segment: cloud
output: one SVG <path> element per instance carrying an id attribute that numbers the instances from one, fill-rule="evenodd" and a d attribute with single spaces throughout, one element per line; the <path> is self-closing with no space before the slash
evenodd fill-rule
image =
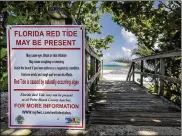
<path id="1" fill-rule="evenodd" d="M 127 42 L 131 44 L 131 43 L 136 44 L 137 43 L 137 39 L 135 35 L 132 33 L 127 31 L 123 28 L 121 31 L 121 34 L 126 41 Z"/>
<path id="2" fill-rule="evenodd" d="M 133 52 L 133 50 L 128 48 L 123 47 L 122 46 L 121 51 L 122 56 L 120 57 L 124 57 L 132 59 L 137 58 L 137 56 L 132 54 Z"/>
<path id="3" fill-rule="evenodd" d="M 112 60 L 113 59 L 111 53 L 108 52 L 108 53 L 103 54 L 103 61 L 105 64 L 109 64 Z"/>
<path id="4" fill-rule="evenodd" d="M 132 50 L 128 48 L 122 47 L 120 51 L 118 52 L 109 52 L 109 51 L 103 54 L 103 58 L 104 64 L 112 64 L 113 63 L 113 59 L 114 60 L 125 57 L 127 58 L 131 58 Z"/>
<path id="5" fill-rule="evenodd" d="M 123 48 L 122 46 L 121 49 L 122 57 L 130 57 L 132 59 L 137 57 L 134 55 L 132 55 L 133 50 L 137 48 L 137 40 L 136 36 L 132 33 L 125 30 L 125 28 L 122 28 L 121 33 L 122 36 L 124 40 Z"/>
<path id="6" fill-rule="evenodd" d="M 131 57 L 132 53 L 132 50 L 128 48 L 124 47 L 121 48 L 121 53 L 123 57 Z"/>
<path id="7" fill-rule="evenodd" d="M 125 47 L 121 47 L 121 50 L 118 52 L 113 52 L 107 51 L 107 52 L 103 54 L 103 60 L 104 64 L 112 64 L 114 60 L 121 58 L 126 58 L 133 59 L 138 57 L 136 55 L 132 55 L 132 51 L 133 53 L 132 49 L 127 48 Z"/>
<path id="8" fill-rule="evenodd" d="M 114 60 L 121 57 L 121 53 L 119 52 L 120 53 L 115 53 L 111 52 L 107 51 L 109 52 L 103 54 L 103 60 L 104 64 L 112 64 L 113 63 L 113 59 Z"/>

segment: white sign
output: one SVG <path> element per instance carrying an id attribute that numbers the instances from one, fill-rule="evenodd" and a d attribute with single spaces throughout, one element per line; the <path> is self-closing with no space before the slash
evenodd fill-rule
<path id="1" fill-rule="evenodd" d="M 27 25 L 13 25 L 7 27 L 8 64 L 9 80 L 9 128 L 45 128 L 43 127 L 52 128 L 58 128 L 85 129 L 85 83 L 84 56 L 85 52 L 84 47 L 84 27 L 79 25 L 66 26 L 48 25 L 35 26 Z"/>

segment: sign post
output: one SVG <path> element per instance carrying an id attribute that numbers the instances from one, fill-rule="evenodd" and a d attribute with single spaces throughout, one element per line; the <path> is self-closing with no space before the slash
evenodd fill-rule
<path id="1" fill-rule="evenodd" d="M 80 25 L 38 25 L 34 26 L 28 25 L 13 25 L 7 27 L 8 51 L 8 61 L 9 83 L 9 127 L 12 128 L 60 128 L 83 129 L 85 128 L 85 78 L 85 73 L 84 64 L 85 60 L 84 53 L 85 55 L 84 44 L 84 28 Z"/>

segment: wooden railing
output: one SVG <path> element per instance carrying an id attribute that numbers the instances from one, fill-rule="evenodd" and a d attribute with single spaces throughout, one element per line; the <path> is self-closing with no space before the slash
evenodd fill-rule
<path id="1" fill-rule="evenodd" d="M 132 60 L 128 74 L 126 79 L 127 81 L 131 81 L 131 77 L 133 77 L 133 81 L 135 81 L 135 73 L 138 74 L 140 74 L 140 85 L 143 86 L 143 76 L 149 76 L 155 79 L 155 85 L 154 90 L 157 94 L 158 92 L 158 83 L 160 87 L 159 90 L 159 94 L 160 96 L 164 96 L 164 82 L 165 80 L 170 81 L 176 83 L 181 83 L 181 80 L 176 78 L 172 77 L 165 76 L 165 59 L 170 57 L 174 57 L 181 56 L 181 51 L 175 51 L 173 52 L 168 52 L 161 54 L 157 54 L 149 56 L 139 58 L 135 59 Z M 152 60 L 155 59 L 155 74 L 149 73 L 144 72 L 144 60 Z M 135 69 L 135 63 L 139 61 L 141 61 L 141 63 L 140 67 L 141 71 L 140 72 L 136 72 Z M 157 74 L 158 69 L 159 67 L 159 74 Z M 159 84 L 158 82 L 157 78 L 158 80 L 159 78 Z M 157 66 L 161 65 L 160 66 L 160 67 Z"/>
<path id="2" fill-rule="evenodd" d="M 95 88 L 99 80 L 101 72 L 101 67 L 102 63 L 100 62 L 102 62 L 100 58 L 90 46 L 86 43 L 85 50 L 85 86 L 86 84 L 85 93 L 85 105 L 86 111 L 89 111 L 89 105 L 88 105 L 90 94 L 93 94 L 96 88 Z M 90 55 L 90 70 L 88 70 L 88 59 Z"/>
<path id="3" fill-rule="evenodd" d="M 97 84 L 98 83 L 101 72 L 101 65 L 103 65 L 103 64 L 100 58 L 94 50 L 93 48 L 88 45 L 87 41 L 86 40 L 85 49 L 85 109 L 87 113 L 89 110 L 89 105 L 88 105 L 90 94 L 94 94 L 93 93 Z M 71 16 L 67 18 L 61 18 L 57 19 L 53 18 L 51 20 L 51 25 L 81 25 L 81 23 L 77 24 L 79 23 Z M 88 70 L 88 59 L 90 56 L 90 70 Z"/>

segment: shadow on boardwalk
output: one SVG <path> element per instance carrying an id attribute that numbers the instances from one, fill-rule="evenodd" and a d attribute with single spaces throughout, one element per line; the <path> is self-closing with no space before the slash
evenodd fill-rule
<path id="1" fill-rule="evenodd" d="M 180 135 L 181 130 L 180 125 L 181 127 L 181 113 L 179 109 L 177 109 L 172 105 L 170 105 L 161 99 L 160 97 L 149 94 L 145 89 L 140 87 L 140 86 L 133 82 L 119 81 L 101 81 L 98 87 L 98 91 L 96 92 L 95 97 L 92 104 L 89 125 L 91 125 L 95 131 L 102 132 L 107 135 Z"/>
<path id="2" fill-rule="evenodd" d="M 7 101 L 7 93 L 4 93 L 1 97 L 3 102 L 1 106 L 1 123 L 1 135 L 30 135 L 34 136 L 43 135 L 48 135 L 52 136 L 57 135 L 62 136 L 79 135 L 94 136 L 92 135 L 101 136 L 136 135 L 152 135 L 150 136 L 159 135 L 165 135 L 163 136 L 172 135 L 181 135 L 181 112 L 172 105 L 167 104 L 167 103 L 157 96 L 152 95 L 148 93 L 144 88 L 142 88 L 133 82 L 117 81 L 108 81 L 102 80 L 99 84 L 98 88 L 94 96 L 94 100 L 90 103 L 91 107 L 91 112 L 89 120 L 85 130 L 72 130 L 50 129 L 8 129 L 7 118 Z"/>

